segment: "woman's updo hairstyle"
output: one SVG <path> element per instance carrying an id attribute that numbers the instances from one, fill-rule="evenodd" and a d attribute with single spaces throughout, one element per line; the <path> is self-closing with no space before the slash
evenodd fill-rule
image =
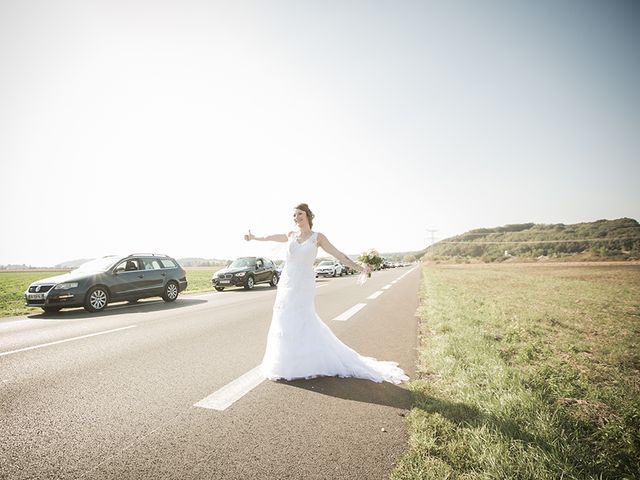
<path id="1" fill-rule="evenodd" d="M 305 212 L 308 220 L 309 226 L 311 229 L 313 225 L 313 220 L 314 216 L 315 216 L 306 203 L 301 203 L 294 208 Z"/>

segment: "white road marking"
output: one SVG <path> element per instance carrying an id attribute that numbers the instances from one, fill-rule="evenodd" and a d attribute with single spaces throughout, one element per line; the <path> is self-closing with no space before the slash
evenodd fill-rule
<path id="1" fill-rule="evenodd" d="M 259 367 L 256 367 L 231 382 L 197 403 L 193 406 L 202 408 L 223 411 L 265 380 L 260 372 Z"/>
<path id="2" fill-rule="evenodd" d="M 414 270 L 419 267 L 413 267 L 408 271 L 398 278 L 398 280 L 400 280 L 406 276 L 414 271 Z"/>
<path id="3" fill-rule="evenodd" d="M 37 345 L 14 350 L 0 353 L 0 356 L 3 356 L 26 351 L 45 347 L 77 340 L 81 339 L 115 332 L 137 327 L 137 325 L 131 325 L 129 326 L 123 327 L 94 333 L 85 335 L 52 342 Z"/>
<path id="4" fill-rule="evenodd" d="M 380 290 L 376 292 L 370 295 L 370 296 L 366 298 L 371 300 L 375 299 L 380 296 L 380 295 L 384 293 L 382 290 Z"/>
<path id="5" fill-rule="evenodd" d="M 346 311 L 339 315 L 332 320 L 336 321 L 346 321 L 360 310 L 366 306 L 366 304 L 362 303 L 360 303 L 355 305 Z"/>
<path id="6" fill-rule="evenodd" d="M 389 285 L 384 285 L 386 286 L 382 287 L 382 290 L 385 290 L 391 288 L 392 286 L 391 284 L 387 284 Z"/>

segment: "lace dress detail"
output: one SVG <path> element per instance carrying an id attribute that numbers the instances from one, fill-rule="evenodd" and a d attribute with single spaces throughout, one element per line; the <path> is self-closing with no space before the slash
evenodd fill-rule
<path id="1" fill-rule="evenodd" d="M 300 243 L 293 234 L 287 243 L 285 264 L 278 286 L 265 354 L 261 366 L 262 374 L 267 378 L 273 380 L 283 379 L 287 380 L 325 376 L 353 377 L 378 382 L 386 381 L 397 384 L 409 379 L 396 362 L 380 361 L 373 358 L 362 356 L 340 341 L 316 313 L 314 304 L 315 288 L 315 276 L 313 264 L 317 254 L 317 235 L 315 231 L 309 238 Z"/>

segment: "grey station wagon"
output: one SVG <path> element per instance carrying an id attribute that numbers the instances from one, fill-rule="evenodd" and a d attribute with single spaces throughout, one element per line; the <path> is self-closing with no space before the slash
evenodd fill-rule
<path id="1" fill-rule="evenodd" d="M 63 308 L 78 307 L 83 306 L 88 312 L 97 312 L 103 310 L 109 302 L 122 301 L 134 302 L 142 298 L 160 296 L 167 302 L 173 302 L 187 286 L 186 272 L 175 259 L 165 255 L 151 254 L 133 254 L 126 256 L 109 256 L 89 261 L 69 273 L 36 281 L 31 284 L 25 293 L 26 307 L 40 307 L 46 312 L 57 312 Z"/>

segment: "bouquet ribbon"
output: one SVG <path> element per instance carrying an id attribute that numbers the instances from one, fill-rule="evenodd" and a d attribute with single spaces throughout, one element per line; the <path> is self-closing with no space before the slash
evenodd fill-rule
<path id="1" fill-rule="evenodd" d="M 371 270 L 370 268 L 367 264 L 363 269 L 359 275 L 357 279 L 357 284 L 359 285 L 363 285 L 371 275 Z"/>

